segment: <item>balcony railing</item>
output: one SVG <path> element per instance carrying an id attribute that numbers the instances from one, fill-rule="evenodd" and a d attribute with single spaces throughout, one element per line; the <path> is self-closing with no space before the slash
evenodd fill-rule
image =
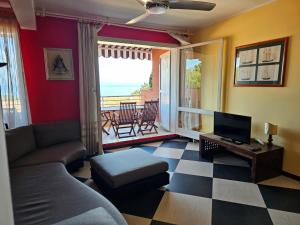
<path id="1" fill-rule="evenodd" d="M 120 102 L 136 102 L 138 106 L 144 104 L 144 96 L 140 95 L 127 95 L 125 96 L 101 96 L 101 107 L 105 107 L 118 106 L 120 105 Z"/>

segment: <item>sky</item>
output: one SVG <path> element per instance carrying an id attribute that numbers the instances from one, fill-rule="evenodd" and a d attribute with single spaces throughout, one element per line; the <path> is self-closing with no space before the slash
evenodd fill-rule
<path id="1" fill-rule="evenodd" d="M 134 85 L 141 84 L 141 86 L 144 82 L 148 82 L 150 75 L 152 71 L 152 61 L 148 60 L 132 59 L 125 59 L 119 58 L 117 59 L 113 58 L 109 58 L 99 57 L 99 62 L 100 84 L 136 84 Z"/>
<path id="2" fill-rule="evenodd" d="M 190 69 L 194 68 L 194 66 L 199 64 L 200 63 L 202 62 L 198 59 L 187 59 L 186 62 L 186 69 Z"/>

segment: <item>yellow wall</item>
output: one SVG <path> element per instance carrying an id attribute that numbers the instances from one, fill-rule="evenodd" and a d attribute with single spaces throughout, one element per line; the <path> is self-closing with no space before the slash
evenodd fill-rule
<path id="1" fill-rule="evenodd" d="M 253 123 L 252 130 L 252 136 L 267 139 L 264 133 L 264 122 L 270 122 L 279 125 L 279 135 L 274 137 L 275 143 L 285 147 L 284 162 L 283 169 L 288 172 L 300 176 L 300 0 L 278 0 L 269 4 L 226 20 L 198 31 L 193 38 L 193 42 L 197 42 L 211 40 L 221 38 L 225 38 L 226 42 L 225 67 L 224 77 L 225 79 L 224 86 L 223 107 L 226 112 L 241 114 L 252 116 Z M 290 37 L 284 87 L 234 87 L 234 67 L 235 47 L 247 44 L 284 37 Z"/>

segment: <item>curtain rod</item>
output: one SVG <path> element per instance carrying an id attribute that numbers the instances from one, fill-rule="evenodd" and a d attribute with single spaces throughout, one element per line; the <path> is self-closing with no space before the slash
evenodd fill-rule
<path id="1" fill-rule="evenodd" d="M 37 9 L 36 11 L 36 15 L 46 17 L 44 16 L 54 17 L 58 18 L 75 20 L 87 22 L 98 23 L 103 23 L 107 25 L 114 25 L 116 26 L 129 28 L 136 29 L 159 32 L 168 33 L 175 33 L 181 35 L 192 35 L 190 34 L 192 33 L 175 30 L 169 29 L 162 29 L 146 27 L 134 26 L 130 26 L 120 23 L 122 22 L 113 21 L 108 17 L 104 17 L 98 16 L 94 18 L 69 15 L 57 13 L 49 12 L 45 12 L 47 11 Z"/>

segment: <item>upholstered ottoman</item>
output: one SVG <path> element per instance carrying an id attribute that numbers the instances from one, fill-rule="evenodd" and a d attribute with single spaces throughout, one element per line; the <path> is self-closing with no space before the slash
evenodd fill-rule
<path id="1" fill-rule="evenodd" d="M 138 148 L 137 148 L 127 150 L 114 153 L 106 154 L 93 157 L 90 161 L 92 178 L 101 191 L 108 196 L 113 196 L 126 194 L 151 188 L 157 188 L 169 183 L 168 163 Z"/>

